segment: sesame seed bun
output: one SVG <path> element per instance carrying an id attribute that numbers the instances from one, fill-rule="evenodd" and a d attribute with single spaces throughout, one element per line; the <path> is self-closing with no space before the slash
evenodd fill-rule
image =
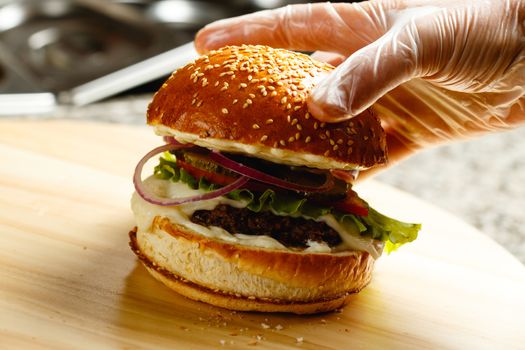
<path id="1" fill-rule="evenodd" d="M 285 312 L 308 314 L 329 311 L 343 306 L 348 302 L 351 295 L 357 293 L 370 282 L 375 261 L 368 253 L 359 251 L 349 251 L 344 254 L 308 253 L 281 251 L 238 245 L 205 237 L 166 218 L 157 217 L 153 220 L 151 228 L 145 232 L 135 229 L 130 232 L 130 244 L 132 249 L 150 273 L 157 279 L 171 289 L 191 299 L 234 310 L 244 311 Z"/>
<path id="2" fill-rule="evenodd" d="M 148 109 L 147 117 L 148 123 L 155 126 L 157 134 L 174 136 L 180 142 L 189 142 L 212 149 L 256 155 L 257 157 L 280 163 L 328 169 L 333 168 L 348 169 L 369 167 L 387 162 L 385 134 L 377 117 L 369 110 L 348 121 L 330 124 L 321 122 L 312 117 L 307 108 L 306 99 L 317 78 L 335 67 L 316 61 L 306 55 L 281 49 L 276 49 L 265 46 L 230 46 L 214 51 L 175 71 L 155 95 Z"/>

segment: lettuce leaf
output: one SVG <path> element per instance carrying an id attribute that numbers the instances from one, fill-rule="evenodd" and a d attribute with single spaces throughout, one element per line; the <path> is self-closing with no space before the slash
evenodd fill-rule
<path id="1" fill-rule="evenodd" d="M 297 194 L 281 192 L 276 192 L 272 189 L 267 189 L 261 193 L 251 191 L 247 189 L 238 189 L 226 194 L 229 198 L 247 203 L 247 208 L 255 212 L 271 211 L 278 215 L 299 216 L 315 219 L 331 213 L 341 225 L 346 228 L 348 232 L 352 232 L 360 236 L 385 242 L 385 250 L 388 254 L 401 246 L 416 239 L 421 228 L 421 224 L 405 223 L 386 216 L 369 207 L 369 216 L 358 216 L 338 211 L 333 208 L 319 204 Z M 177 166 L 175 156 L 166 151 L 159 160 L 159 164 L 154 169 L 154 175 L 158 178 L 175 182 L 183 182 L 193 189 L 198 189 L 206 191 L 211 191 L 221 187 L 211 183 L 204 178 L 196 179 L 185 170 Z"/>

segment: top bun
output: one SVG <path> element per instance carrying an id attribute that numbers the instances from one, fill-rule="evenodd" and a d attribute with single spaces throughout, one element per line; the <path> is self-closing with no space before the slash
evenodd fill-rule
<path id="1" fill-rule="evenodd" d="M 331 65 L 317 61 L 304 54 L 262 46 L 243 45 L 225 47 L 203 56 L 174 72 L 154 96 L 147 113 L 148 124 L 156 126 L 157 134 L 174 136 L 178 141 L 189 142 L 212 149 L 248 154 L 279 163 L 310 166 L 324 169 L 337 168 L 342 169 L 363 168 L 387 162 L 385 134 L 378 118 L 369 110 L 345 122 L 333 123 L 322 123 L 311 116 L 308 111 L 306 100 L 315 82 L 315 78 L 335 68 Z"/>

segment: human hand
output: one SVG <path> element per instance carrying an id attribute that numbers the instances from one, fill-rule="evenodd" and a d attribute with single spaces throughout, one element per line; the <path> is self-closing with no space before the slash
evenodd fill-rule
<path id="1" fill-rule="evenodd" d="M 472 136 L 476 134 L 506 129 L 525 121 L 525 3 L 520 0 L 473 1 L 469 0 L 384 0 L 350 4 L 332 4 L 328 3 L 290 6 L 215 22 L 199 32 L 196 38 L 196 49 L 202 52 L 231 44 L 260 44 L 297 50 L 324 51 L 315 55 L 340 65 L 314 88 L 308 102 L 310 113 L 322 121 L 335 122 L 351 118 L 371 106 L 382 119 L 387 136 L 390 158 L 395 161 L 422 147 Z"/>

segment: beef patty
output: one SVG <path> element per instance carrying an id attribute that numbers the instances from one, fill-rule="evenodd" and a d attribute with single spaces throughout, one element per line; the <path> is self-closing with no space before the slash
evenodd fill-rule
<path id="1" fill-rule="evenodd" d="M 287 247 L 294 248 L 307 248 L 307 241 L 323 242 L 327 243 L 330 247 L 334 247 L 338 245 L 342 242 L 338 233 L 324 222 L 319 222 L 302 218 L 295 218 L 287 216 L 279 216 L 269 212 L 261 212 L 257 213 L 245 208 L 236 208 L 226 205 L 219 205 L 212 210 L 198 210 L 193 213 L 190 221 L 203 226 L 218 226 L 233 234 L 260 235 L 266 235 L 275 239 Z"/>

